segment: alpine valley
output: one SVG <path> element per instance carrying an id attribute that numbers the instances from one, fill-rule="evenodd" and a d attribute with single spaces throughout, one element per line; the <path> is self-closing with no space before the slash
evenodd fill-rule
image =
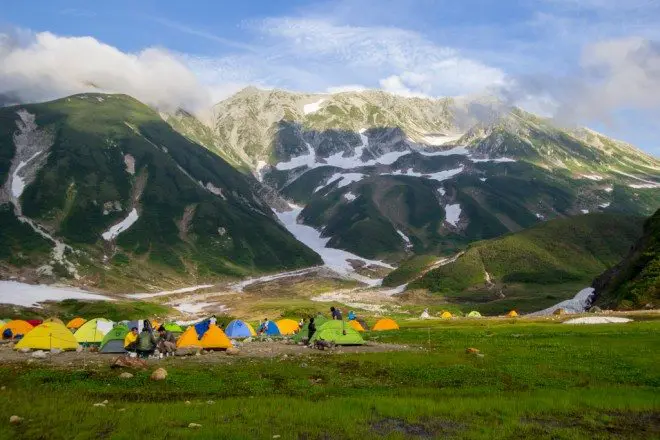
<path id="1" fill-rule="evenodd" d="M 183 110 L 161 113 L 125 95 L 81 94 L 41 104 L 0 108 L 0 270 L 3 278 L 66 283 L 103 291 L 148 290 L 237 280 L 322 266 L 336 278 L 371 287 L 400 264 L 400 269 L 385 281 L 393 286 L 414 280 L 412 286 L 429 292 L 470 289 L 490 266 L 488 283 L 513 281 L 510 269 L 480 259 L 495 247 L 512 260 L 522 247 L 526 254 L 541 239 L 545 245 L 578 235 L 573 254 L 543 250 L 549 268 L 543 275 L 572 274 L 574 282 L 588 281 L 622 259 L 642 233 L 643 218 L 660 208 L 660 161 L 625 143 L 586 128 L 564 129 L 550 121 L 490 98 L 411 99 L 378 91 L 306 94 L 249 87 L 214 106 L 205 120 Z M 455 282 L 443 276 L 436 262 L 462 253 L 464 259 L 455 262 L 471 268 L 470 277 Z M 478 269 L 460 262 L 479 254 Z M 587 263 L 584 267 L 571 267 L 570 258 Z M 404 276 L 397 275 L 404 268 L 416 267 Z M 589 235 L 601 244 L 592 247 Z"/>

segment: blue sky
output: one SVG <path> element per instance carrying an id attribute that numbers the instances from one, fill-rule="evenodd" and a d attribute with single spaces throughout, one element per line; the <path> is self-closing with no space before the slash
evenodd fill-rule
<path id="1" fill-rule="evenodd" d="M 130 93 L 154 105 L 206 106 L 250 84 L 301 91 L 320 92 L 365 88 L 379 88 L 407 96 L 448 96 L 496 93 L 513 103 L 555 118 L 561 123 L 586 125 L 635 144 L 660 156 L 660 132 L 655 127 L 660 111 L 660 2 L 656 0 L 491 0 L 444 1 L 424 0 L 356 0 L 320 1 L 282 0 L 235 2 L 221 1 L 121 1 L 101 2 L 48 0 L 10 3 L 4 7 L 0 23 L 0 62 L 0 93 L 15 94 L 26 100 L 48 99 L 73 92 L 92 82 L 106 89 Z"/>

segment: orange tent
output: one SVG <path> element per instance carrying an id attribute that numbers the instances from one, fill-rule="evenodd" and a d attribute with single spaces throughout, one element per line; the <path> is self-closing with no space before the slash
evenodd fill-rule
<path id="1" fill-rule="evenodd" d="M 81 327 L 86 321 L 84 318 L 80 317 L 76 317 L 68 322 L 66 326 L 67 328 L 72 329 L 77 329 Z"/>
<path id="2" fill-rule="evenodd" d="M 363 327 L 358 321 L 354 320 L 350 320 L 349 323 L 352 328 L 359 332 L 364 332 L 365 330 Z"/>
<path id="3" fill-rule="evenodd" d="M 299 331 L 299 327 L 298 322 L 291 319 L 282 319 L 275 322 L 280 331 L 281 335 L 292 335 Z"/>
<path id="4" fill-rule="evenodd" d="M 11 330 L 13 337 L 20 335 L 24 336 L 32 330 L 33 326 L 29 323 L 23 320 L 13 320 L 6 323 L 0 330 L 0 337 L 7 329 Z"/>
<path id="5" fill-rule="evenodd" d="M 400 329 L 397 323 L 393 320 L 389 318 L 383 318 L 376 322 L 372 329 L 374 331 L 396 330 Z"/>
<path id="6" fill-rule="evenodd" d="M 177 341 L 177 348 L 201 347 L 202 345 L 201 341 L 198 339 L 198 335 L 194 326 L 189 326 L 182 334 Z"/>
<path id="7" fill-rule="evenodd" d="M 219 349 L 225 349 L 233 346 L 230 340 L 226 335 L 223 330 L 216 325 L 210 325 L 208 329 L 200 341 L 203 348 L 212 350 Z"/>

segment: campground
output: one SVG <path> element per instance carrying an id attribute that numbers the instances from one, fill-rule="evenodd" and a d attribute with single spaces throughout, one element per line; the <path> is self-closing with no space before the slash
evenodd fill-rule
<path id="1" fill-rule="evenodd" d="M 263 357 L 241 346 L 241 353 L 234 357 L 221 352 L 187 358 L 150 359 L 147 370 L 129 370 L 135 377 L 123 380 L 109 365 L 116 356 L 87 353 L 79 361 L 55 362 L 55 357 L 83 355 L 74 353 L 53 355 L 53 359 L 33 359 L 22 353 L 0 354 L 0 411 L 6 423 L 0 423 L 0 438 L 82 439 L 93 438 L 133 439 L 138 438 L 280 438 L 284 439 L 381 438 L 537 438 L 541 439 L 660 438 L 660 321 L 657 314 L 637 315 L 632 323 L 598 325 L 563 325 L 560 320 L 500 319 L 400 320 L 401 330 L 367 333 L 368 345 L 358 348 L 340 347 L 324 352 L 278 342 L 253 342 L 254 349 L 280 346 L 292 351 Z M 167 380 L 155 382 L 148 377 L 157 366 L 167 369 Z M 22 423 L 13 426 L 7 422 L 12 414 L 24 417 Z M 479 353 L 467 353 L 466 348 L 477 348 Z M 387 350 L 368 351 L 379 346 Z"/>

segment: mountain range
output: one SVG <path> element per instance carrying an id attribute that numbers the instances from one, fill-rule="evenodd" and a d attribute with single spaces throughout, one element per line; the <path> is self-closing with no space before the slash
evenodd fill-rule
<path id="1" fill-rule="evenodd" d="M 660 204 L 660 161 L 631 146 L 585 128 L 566 129 L 520 109 L 504 107 L 495 100 L 405 98 L 378 91 L 310 94 L 248 88 L 213 106 L 211 122 L 203 120 L 188 112 L 160 113 L 125 95 L 81 94 L 51 102 L 0 108 L 0 215 L 5 226 L 0 233 L 0 266 L 4 275 L 55 279 L 64 276 L 101 289 L 147 288 L 289 270 L 320 264 L 328 260 L 296 239 L 295 224 L 311 226 L 321 245 L 346 251 L 346 262 L 383 260 L 386 267 L 416 255 L 453 255 L 473 242 L 527 229 L 546 221 L 598 212 L 648 217 Z M 281 222 L 286 212 L 295 213 L 291 223 Z"/>

